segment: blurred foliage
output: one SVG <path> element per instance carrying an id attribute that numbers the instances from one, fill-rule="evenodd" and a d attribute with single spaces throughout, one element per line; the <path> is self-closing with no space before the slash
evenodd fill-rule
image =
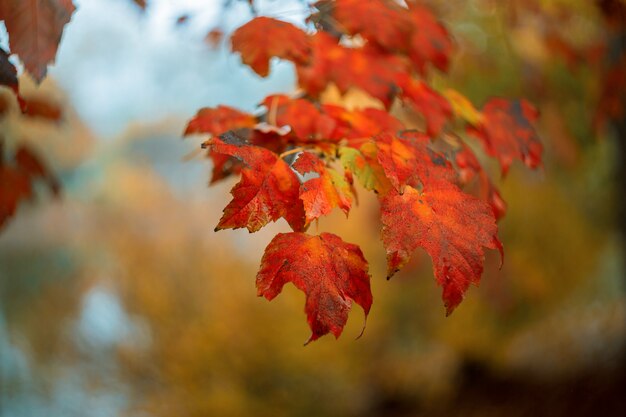
<path id="1" fill-rule="evenodd" d="M 502 193 L 510 207 L 500 229 L 506 255 L 500 271 L 497 256 L 489 256 L 481 287 L 470 291 L 466 300 L 451 317 L 445 318 L 427 255 L 412 261 L 411 266 L 387 283 L 375 199 L 360 190 L 359 206 L 346 222 L 340 212 L 319 223 L 318 230 L 339 233 L 348 241 L 359 244 L 370 261 L 375 302 L 363 338 L 354 341 L 362 325 L 361 309 L 354 309 L 341 339 L 325 338 L 303 349 L 308 332 L 302 311 L 303 295 L 290 286 L 271 304 L 255 296 L 254 275 L 264 247 L 275 232 L 288 230 L 281 222 L 251 236 L 244 231 L 212 232 L 231 181 L 206 190 L 209 166 L 203 161 L 180 162 L 198 143 L 180 148 L 181 120 L 131 127 L 123 138 L 95 146 L 89 133 L 74 115 L 59 125 L 11 122 L 12 129 L 44 151 L 64 184 L 64 197 L 57 202 L 45 198 L 24 205 L 0 236 L 0 415 L 84 415 L 86 409 L 111 411 L 108 415 L 207 416 L 494 415 L 620 415 L 626 408 L 622 395 L 626 322 L 623 260 L 616 228 L 614 177 L 618 139 L 593 124 L 602 85 L 600 61 L 569 62 L 546 43 L 546 30 L 557 31 L 575 49 L 590 49 L 607 38 L 605 21 L 593 2 L 545 0 L 536 2 L 482 0 L 434 2 L 457 38 L 459 49 L 450 78 L 436 80 L 438 85 L 454 87 L 480 103 L 489 95 L 526 96 L 540 107 L 547 158 L 541 174 L 514 169 L 502 184 Z M 358 103 L 362 98 L 356 93 L 347 98 Z"/>

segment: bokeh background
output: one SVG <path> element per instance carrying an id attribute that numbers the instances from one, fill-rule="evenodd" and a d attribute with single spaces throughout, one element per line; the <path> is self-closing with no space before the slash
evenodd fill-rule
<path id="1" fill-rule="evenodd" d="M 282 221 L 251 235 L 244 231 L 213 232 L 235 179 L 207 188 L 211 163 L 196 151 L 202 138 L 181 140 L 185 123 L 200 107 L 225 104 L 251 111 L 269 92 L 293 92 L 295 81 L 291 64 L 273 61 L 271 77 L 261 80 L 223 47 L 213 48 L 204 38 L 216 27 L 227 33 L 251 17 L 247 2 L 214 0 L 151 0 L 143 12 L 131 0 L 75 0 L 78 10 L 66 30 L 51 74 L 38 89 L 25 74 L 19 79 L 23 90 L 62 103 L 64 118 L 58 123 L 4 116 L 0 126 L 9 143 L 27 143 L 49 163 L 62 182 L 62 197 L 54 198 L 42 188 L 34 201 L 21 205 L 16 216 L 0 232 L 0 416 L 542 416 L 626 415 L 625 379 L 626 325 L 625 214 L 624 43 L 624 2 L 620 0 L 452 0 L 432 3 L 456 38 L 457 52 L 450 74 L 432 80 L 438 88 L 455 87 L 480 105 L 488 96 L 527 97 L 542 113 L 539 130 L 545 146 L 545 165 L 536 173 L 516 164 L 500 187 L 510 210 L 499 226 L 507 257 L 500 271 L 497 254 L 489 254 L 481 286 L 473 289 L 453 315 L 446 318 L 427 255 L 416 253 L 409 267 L 387 282 L 375 199 L 360 189 L 359 204 L 347 220 L 338 212 L 316 226 L 360 245 L 371 265 L 374 303 L 363 338 L 355 341 L 363 322 L 362 311 L 356 306 L 340 340 L 327 336 L 303 348 L 309 333 L 303 310 L 304 296 L 291 285 L 273 303 L 257 297 L 253 281 L 265 246 L 275 233 L 289 230 Z M 304 25 L 305 1 L 255 1 L 258 12 Z M 354 105 L 366 99 L 356 91 L 347 98 Z"/>

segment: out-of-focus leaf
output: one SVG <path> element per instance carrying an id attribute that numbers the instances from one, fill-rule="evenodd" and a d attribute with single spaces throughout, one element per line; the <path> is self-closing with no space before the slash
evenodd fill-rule
<path id="1" fill-rule="evenodd" d="M 33 77 L 37 83 L 41 82 L 47 73 L 47 66 L 55 60 L 57 49 L 61 39 L 64 27 L 70 20 L 75 8 L 71 0 L 3 0 L 0 4 L 0 20 L 4 20 L 9 37 L 9 41 L 11 52 L 17 54 L 23 62 L 26 69 Z"/>
<path id="2" fill-rule="evenodd" d="M 5 86 L 13 90 L 17 95 L 18 91 L 18 87 L 17 70 L 13 64 L 8 60 L 9 56 L 6 51 L 0 48 L 0 86 Z"/>
<path id="3" fill-rule="evenodd" d="M 276 57 L 290 60 L 300 65 L 308 62 L 310 55 L 310 44 L 309 35 L 290 23 L 263 16 L 254 19 L 237 29 L 231 37 L 232 50 L 241 54 L 244 64 L 249 65 L 259 76 L 266 77 L 269 73 L 269 58 Z"/>
<path id="4" fill-rule="evenodd" d="M 483 121 L 478 126 L 469 128 L 469 132 L 478 138 L 489 155 L 498 159 L 500 163 L 502 174 L 506 175 L 510 166 L 515 159 L 521 160 L 530 168 L 537 168 L 541 163 L 541 154 L 543 149 L 534 127 L 534 123 L 538 117 L 538 112 L 527 100 L 509 100 L 498 98 L 493 98 L 486 103 L 483 108 Z"/>

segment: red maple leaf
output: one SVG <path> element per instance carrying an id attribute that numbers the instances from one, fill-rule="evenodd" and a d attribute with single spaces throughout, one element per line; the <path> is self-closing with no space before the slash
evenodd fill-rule
<path id="1" fill-rule="evenodd" d="M 287 163 L 274 153 L 261 147 L 249 145 L 232 135 L 225 135 L 220 138 L 213 138 L 210 142 L 210 146 L 213 152 L 235 157 L 245 163 L 246 167 L 241 170 L 242 179 L 231 191 L 233 199 L 225 208 L 216 230 L 245 227 L 251 232 L 255 232 L 271 221 L 275 221 L 282 217 L 286 219 L 294 231 L 304 231 L 305 223 L 304 208 L 299 196 L 300 183 L 296 175 Z"/>
<path id="2" fill-rule="evenodd" d="M 310 19 L 322 30 L 335 34 L 358 35 L 382 50 L 408 56 L 419 73 L 424 74 L 428 63 L 443 71 L 447 71 L 453 48 L 451 36 L 447 30 L 436 18 L 430 10 L 412 1 L 407 2 L 408 8 L 401 7 L 395 0 L 337 0 L 335 1 L 320 1 L 314 5 L 320 11 Z"/>
<path id="3" fill-rule="evenodd" d="M 447 99 L 428 86 L 425 82 L 405 77 L 402 82 L 402 98 L 418 112 L 423 115 L 426 126 L 427 133 L 433 137 L 438 135 L 441 131 L 445 123 L 453 117 L 453 110 L 451 105 Z"/>
<path id="4" fill-rule="evenodd" d="M 346 139 L 347 145 L 358 149 L 361 145 L 380 133 L 387 132 L 394 134 L 399 131 L 406 129 L 402 122 L 385 111 L 373 108 L 367 108 L 359 110 L 348 110 L 340 106 L 332 105 L 322 105 L 323 111 L 334 119 L 337 124 L 337 126 L 331 137 L 337 140 Z"/>
<path id="5" fill-rule="evenodd" d="M 290 282 L 306 294 L 305 312 L 312 333 L 306 344 L 330 332 L 337 337 L 342 333 L 353 301 L 362 307 L 367 318 L 372 302 L 372 297 L 367 262 L 358 246 L 347 243 L 334 234 L 324 233 L 318 236 L 313 236 L 302 233 L 277 234 L 266 248 L 256 280 L 258 295 L 271 300 L 279 294 L 286 283 Z"/>
<path id="6" fill-rule="evenodd" d="M 189 122 L 184 133 L 185 136 L 200 133 L 209 134 L 217 136 L 230 130 L 239 128 L 252 127 L 257 123 L 256 118 L 252 115 L 238 110 L 228 106 L 221 105 L 215 108 L 208 107 L 200 109 L 196 115 Z"/>
<path id="7" fill-rule="evenodd" d="M 303 175 L 310 174 L 314 174 L 318 177 L 308 179 L 301 185 L 300 192 L 300 199 L 303 201 L 307 224 L 320 217 L 329 214 L 333 208 L 338 207 L 347 215 L 351 207 L 352 201 L 350 188 L 350 184 L 338 173 L 330 168 L 326 167 L 323 161 L 311 152 L 302 152 L 296 161 L 293 165 L 294 169 Z"/>
<path id="8" fill-rule="evenodd" d="M 426 64 L 430 63 L 440 70 L 444 72 L 448 70 L 449 63 L 453 50 L 453 45 L 451 37 L 445 26 L 438 22 L 436 18 L 429 9 L 414 2 L 409 2 L 409 8 L 414 30 L 413 31 L 410 40 L 410 44 L 409 57 L 421 73 L 425 73 Z"/>
<path id="9" fill-rule="evenodd" d="M 4 20 L 9 37 L 10 48 L 12 53 L 18 54 L 26 69 L 38 83 L 42 81 L 47 72 L 47 66 L 54 61 L 59 43 L 61 39 L 64 27 L 70 20 L 75 8 L 71 0 L 3 0 L 0 4 L 0 20 Z"/>
<path id="10" fill-rule="evenodd" d="M 290 60 L 298 64 L 307 63 L 310 57 L 310 39 L 306 33 L 290 23 L 263 16 L 254 19 L 237 29 L 231 37 L 232 50 L 241 54 L 244 64 L 249 65 L 259 76 L 266 77 L 269 73 L 269 59 L 275 57 Z"/>
<path id="11" fill-rule="evenodd" d="M 443 298 L 447 313 L 450 314 L 462 300 L 465 293 L 471 283 L 478 284 L 483 270 L 484 254 L 483 248 L 498 249 L 502 252 L 502 246 L 497 237 L 497 227 L 494 215 L 487 203 L 463 192 L 455 186 L 447 182 L 432 183 L 421 191 L 409 186 L 405 187 L 404 194 L 399 194 L 393 189 L 381 200 L 382 221 L 383 225 L 382 238 L 387 251 L 388 278 L 407 263 L 413 251 L 419 247 L 423 248 L 432 257 L 434 274 L 438 284 L 443 287 Z"/>
<path id="12" fill-rule="evenodd" d="M 478 138 L 489 155 L 498 159 L 501 166 L 502 176 L 506 175 L 513 160 L 518 159 L 522 161 L 530 168 L 537 168 L 541 163 L 541 154 L 543 149 L 533 125 L 538 117 L 538 112 L 527 100 L 509 100 L 498 98 L 493 98 L 486 103 L 482 109 L 483 119 L 476 127 L 469 127 L 469 132 Z"/>
<path id="13" fill-rule="evenodd" d="M 397 56 L 380 51 L 378 48 L 367 45 L 355 48 L 350 48 L 339 45 L 337 39 L 324 32 L 318 32 L 312 37 L 313 45 L 313 51 L 310 63 L 297 65 L 298 84 L 312 97 L 317 97 L 330 83 L 334 83 L 343 95 L 351 88 L 360 89 L 381 101 L 385 107 L 389 108 L 394 98 L 399 91 L 398 80 L 408 69 L 406 61 Z"/>
<path id="14" fill-rule="evenodd" d="M 338 0 L 326 6 L 319 5 L 322 14 L 328 14 L 323 18 L 330 22 L 336 22 L 337 29 L 344 33 L 352 35 L 358 34 L 388 51 L 401 51 L 406 50 L 406 40 L 412 30 L 412 23 L 406 10 L 393 1 L 383 0 Z"/>
<path id="15" fill-rule="evenodd" d="M 185 131 L 184 136 L 195 134 L 209 134 L 213 136 L 217 136 L 231 130 L 243 128 L 252 128 L 257 122 L 256 118 L 252 115 L 227 106 L 221 105 L 215 108 L 208 107 L 200 109 L 196 115 L 188 123 Z M 213 161 L 213 168 L 212 172 L 211 183 L 218 181 L 227 177 L 233 173 L 239 172 L 241 168 L 240 162 L 230 156 L 217 154 L 209 149 L 208 156 Z"/>

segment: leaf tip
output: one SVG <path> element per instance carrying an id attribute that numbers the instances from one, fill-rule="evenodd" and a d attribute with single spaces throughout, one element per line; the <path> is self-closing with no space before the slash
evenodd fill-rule
<path id="1" fill-rule="evenodd" d="M 504 252 L 503 245 L 500 240 L 496 237 L 494 237 L 494 244 L 495 246 L 498 250 L 500 255 L 500 259 L 499 270 L 503 270 L 502 269 L 504 262 Z"/>
<path id="2" fill-rule="evenodd" d="M 453 313 L 457 306 L 455 305 L 445 304 L 445 307 L 446 311 L 445 316 L 448 317 Z"/>
<path id="3" fill-rule="evenodd" d="M 367 313 L 366 313 L 361 331 L 360 332 L 354 340 L 359 340 L 363 335 L 367 325 Z"/>
<path id="4" fill-rule="evenodd" d="M 314 333 L 312 333 L 308 340 L 304 342 L 303 347 L 304 347 L 308 346 L 311 342 L 317 339 L 317 338 Z"/>

